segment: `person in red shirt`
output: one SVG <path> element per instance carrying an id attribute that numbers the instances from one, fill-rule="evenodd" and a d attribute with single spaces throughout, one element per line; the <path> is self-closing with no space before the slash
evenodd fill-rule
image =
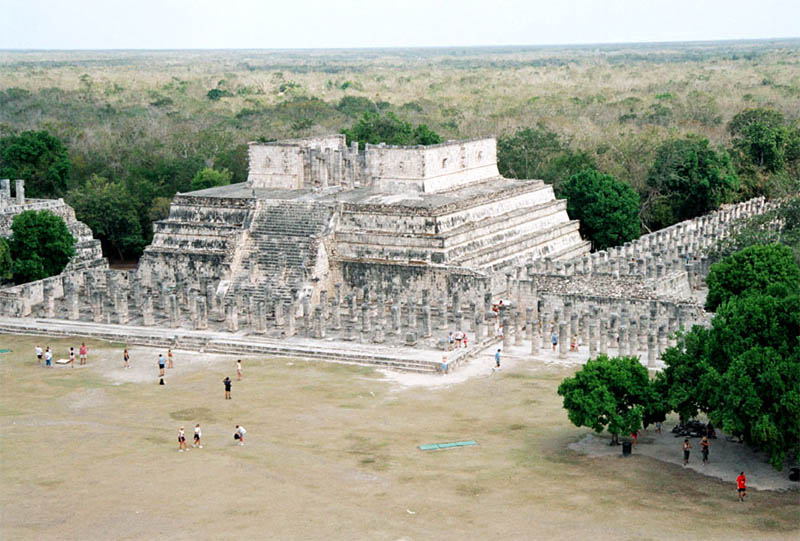
<path id="1" fill-rule="evenodd" d="M 744 472 L 742 471 L 736 479 L 738 496 L 740 502 L 743 502 L 743 500 L 746 495 L 746 477 Z"/>

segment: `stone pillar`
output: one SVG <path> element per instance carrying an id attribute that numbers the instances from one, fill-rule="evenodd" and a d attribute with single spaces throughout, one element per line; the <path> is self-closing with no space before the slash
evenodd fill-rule
<path id="1" fill-rule="evenodd" d="M 366 336 L 371 330 L 370 326 L 369 309 L 366 299 L 362 304 L 361 309 L 361 330 L 362 336 L 366 337 Z"/>
<path id="2" fill-rule="evenodd" d="M 239 327 L 238 324 L 238 311 L 235 301 L 230 301 L 225 305 L 226 319 L 226 331 L 233 333 L 238 332 Z"/>
<path id="3" fill-rule="evenodd" d="M 312 337 L 312 312 L 311 308 L 310 299 L 306 298 L 302 300 L 303 316 L 302 320 L 303 326 L 303 336 L 308 337 Z"/>
<path id="4" fill-rule="evenodd" d="M 580 318 L 581 345 L 588 345 L 590 341 L 590 328 L 589 330 L 590 322 L 590 316 L 588 312 L 583 312 Z"/>
<path id="5" fill-rule="evenodd" d="M 598 337 L 599 345 L 598 349 L 600 354 L 608 355 L 608 335 L 609 331 L 608 326 L 608 318 L 601 318 L 600 321 L 599 332 Z"/>
<path id="6" fill-rule="evenodd" d="M 590 358 L 595 358 L 597 355 L 597 347 L 598 329 L 596 320 L 589 323 L 587 321 L 588 332 L 589 354 Z"/>
<path id="7" fill-rule="evenodd" d="M 197 297 L 196 302 L 197 315 L 195 319 L 194 325 L 195 329 L 200 330 L 204 330 L 208 328 L 208 318 L 207 301 L 205 297 L 199 296 Z"/>
<path id="8" fill-rule="evenodd" d="M 627 327 L 624 325 L 620 325 L 618 331 L 618 354 L 620 357 L 628 355 L 627 347 L 628 343 L 628 338 Z"/>
<path id="9" fill-rule="evenodd" d="M 661 325 L 658 329 L 658 355 L 660 356 L 665 350 L 667 346 L 667 333 L 665 325 Z"/>
<path id="10" fill-rule="evenodd" d="M 92 301 L 93 321 L 96 323 L 103 323 L 103 304 L 104 302 L 102 294 L 100 290 L 95 289 L 92 295 Z"/>
<path id="11" fill-rule="evenodd" d="M 290 301 L 285 305 L 286 311 L 286 326 L 285 335 L 288 337 L 293 337 L 296 333 L 296 307 L 294 301 Z"/>
<path id="12" fill-rule="evenodd" d="M 570 344 L 574 337 L 576 345 L 577 347 L 578 335 L 579 337 L 578 330 L 578 325 L 579 317 L 577 313 L 571 313 L 569 318 L 570 330 Z"/>
<path id="13" fill-rule="evenodd" d="M 350 318 L 346 318 L 344 323 L 344 327 L 343 340 L 350 341 L 354 340 L 353 331 L 353 320 Z"/>
<path id="14" fill-rule="evenodd" d="M 534 309 L 530 307 L 526 308 L 525 319 L 526 338 L 529 342 L 533 340 L 534 326 L 534 319 L 533 315 Z"/>
<path id="15" fill-rule="evenodd" d="M 6 203 L 7 204 L 11 205 L 10 198 L 11 200 L 10 189 L 10 179 L 0 179 L 0 208 L 4 207 Z"/>
<path id="16" fill-rule="evenodd" d="M 321 306 L 317 306 L 314 310 L 313 337 L 319 339 L 325 338 L 325 327 L 323 315 L 323 311 Z"/>
<path id="17" fill-rule="evenodd" d="M 126 289 L 122 287 L 118 289 L 116 300 L 117 298 L 117 313 L 118 323 L 122 325 L 127 325 L 129 321 L 129 311 L 128 298 Z"/>
<path id="18" fill-rule="evenodd" d="M 373 341 L 375 343 L 384 343 L 385 341 L 384 327 L 384 323 L 376 317 L 377 321 L 374 326 Z"/>
<path id="19" fill-rule="evenodd" d="M 559 325 L 558 337 L 559 343 L 559 358 L 566 360 L 569 346 L 568 324 L 565 322 L 560 322 Z"/>
<path id="20" fill-rule="evenodd" d="M 551 337 L 549 326 L 551 320 L 549 312 L 542 312 L 541 317 L 541 348 L 546 350 L 549 346 L 549 340 Z"/>
<path id="21" fill-rule="evenodd" d="M 276 327 L 284 327 L 286 323 L 287 308 L 285 300 L 281 299 L 277 299 L 274 305 L 274 309 L 275 323 Z"/>
<path id="22" fill-rule="evenodd" d="M 330 326 L 332 330 L 339 330 L 342 328 L 341 319 L 341 315 L 340 296 L 338 292 L 335 296 L 331 301 L 331 319 L 330 317 L 331 324 Z"/>
<path id="23" fill-rule="evenodd" d="M 538 354 L 539 346 L 540 345 L 539 328 L 538 320 L 532 317 L 531 321 L 527 324 L 531 326 L 530 327 L 530 334 L 529 332 L 531 351 L 531 355 L 535 355 Z"/>
<path id="24" fill-rule="evenodd" d="M 47 318 L 55 318 L 55 306 L 54 287 L 52 282 L 48 281 L 43 284 L 44 310 L 44 316 Z"/>
<path id="25" fill-rule="evenodd" d="M 431 308 L 429 304 L 424 304 L 422 308 L 422 334 L 424 338 L 428 338 L 432 336 L 432 323 Z"/>
<path id="26" fill-rule="evenodd" d="M 178 298 L 176 294 L 170 294 L 169 297 L 169 323 L 170 327 L 175 328 L 180 327 L 180 310 Z"/>
<path id="27" fill-rule="evenodd" d="M 522 333 L 520 324 L 521 316 L 519 310 L 515 308 L 513 315 L 513 321 L 514 343 L 517 347 L 518 346 L 522 345 L 523 341 Z"/>
<path id="28" fill-rule="evenodd" d="M 391 320 L 391 331 L 390 331 L 392 335 L 399 336 L 401 331 L 401 308 L 400 304 L 399 297 L 396 297 L 394 302 L 393 302 L 390 310 Z"/>
<path id="29" fill-rule="evenodd" d="M 153 301 L 152 295 L 145 295 L 145 297 L 142 306 L 142 318 L 143 316 L 142 324 L 145 326 L 153 326 L 155 323 Z"/>
<path id="30" fill-rule="evenodd" d="M 79 301 L 79 286 L 76 281 L 72 281 L 67 292 L 67 316 L 69 320 L 80 320 Z"/>
<path id="31" fill-rule="evenodd" d="M 656 336 L 651 331 L 647 337 L 647 351 L 648 359 L 647 364 L 648 368 L 656 368 L 657 348 Z"/>
<path id="32" fill-rule="evenodd" d="M 475 343 L 479 343 L 485 336 L 484 314 L 482 310 L 477 309 L 472 313 L 474 314 L 473 325 L 473 330 L 475 337 Z"/>
<path id="33" fill-rule="evenodd" d="M 443 297 L 440 301 L 440 305 L 439 309 L 440 315 L 440 320 L 438 328 L 441 330 L 444 330 L 448 328 L 447 307 L 447 298 Z"/>
<path id="34" fill-rule="evenodd" d="M 266 305 L 264 301 L 258 301 L 256 304 L 255 312 L 256 333 L 262 334 L 266 332 L 267 328 L 267 320 Z"/>
<path id="35" fill-rule="evenodd" d="M 407 301 L 407 327 L 409 330 L 413 330 L 417 328 L 416 315 L 416 300 L 413 295 L 409 295 Z"/>
<path id="36" fill-rule="evenodd" d="M 511 333 L 510 322 L 508 316 L 504 313 L 502 318 L 503 336 L 503 348 L 504 350 L 509 348 L 511 343 L 510 338 L 511 340 Z"/>
<path id="37" fill-rule="evenodd" d="M 18 179 L 15 181 L 16 189 L 16 205 L 25 205 L 25 196 L 24 179 Z"/>

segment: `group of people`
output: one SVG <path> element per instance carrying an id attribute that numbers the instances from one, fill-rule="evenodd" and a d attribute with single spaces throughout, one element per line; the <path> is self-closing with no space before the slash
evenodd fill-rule
<path id="1" fill-rule="evenodd" d="M 178 431 L 178 451 L 181 452 L 188 451 L 185 434 L 185 430 L 183 426 L 181 426 Z M 202 434 L 199 422 L 194 426 L 193 448 L 204 448 L 201 442 Z M 235 425 L 234 439 L 238 442 L 240 446 L 244 446 L 244 438 L 247 432 L 244 427 L 240 425 Z"/>
<path id="2" fill-rule="evenodd" d="M 48 345 L 44 351 L 41 346 L 37 344 L 35 347 L 35 352 L 38 364 L 42 366 L 42 359 L 45 362 L 44 367 L 53 367 L 53 349 Z M 86 364 L 88 355 L 88 349 L 84 342 L 82 343 L 79 349 L 79 362 L 82 366 Z M 75 351 L 74 347 L 70 347 L 69 350 L 67 363 L 72 367 L 74 367 L 75 357 Z"/>
<path id="3" fill-rule="evenodd" d="M 451 350 L 458 348 L 466 348 L 468 345 L 468 337 L 466 333 L 461 331 L 457 331 L 453 332 L 451 331 L 448 336 L 448 349 Z"/>

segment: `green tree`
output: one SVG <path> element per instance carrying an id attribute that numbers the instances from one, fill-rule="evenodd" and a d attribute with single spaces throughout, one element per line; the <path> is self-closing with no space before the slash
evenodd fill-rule
<path id="1" fill-rule="evenodd" d="M 71 190 L 68 195 L 68 201 L 75 210 L 77 218 L 85 223 L 92 229 L 94 236 L 100 240 L 106 250 L 113 250 L 120 260 L 138 255 L 144 244 L 141 225 L 134 199 L 122 182 L 112 182 L 105 178 L 93 175 L 84 186 Z"/>
<path id="2" fill-rule="evenodd" d="M 705 346 L 708 332 L 704 327 L 697 326 L 680 338 L 680 347 L 672 347 L 665 350 L 661 357 L 666 366 L 663 371 L 658 373 L 654 381 L 654 385 L 659 391 L 659 395 L 665 400 L 667 411 L 676 411 L 682 423 L 694 417 L 701 411 L 707 412 L 709 408 L 708 403 L 708 394 L 706 384 L 709 367 L 705 359 Z"/>
<path id="3" fill-rule="evenodd" d="M 351 129 L 344 130 L 348 142 L 357 141 L 360 145 L 385 143 L 391 145 L 426 145 L 440 143 L 442 138 L 423 124 L 414 128 L 410 123 L 400 119 L 390 112 L 383 113 L 385 114 L 365 112 Z"/>
<path id="4" fill-rule="evenodd" d="M 708 292 L 706 300 L 706 309 L 712 311 L 732 297 L 755 292 L 764 294 L 769 287 L 775 284 L 782 284 L 791 289 L 797 289 L 800 284 L 800 268 L 793 258 L 792 250 L 785 246 L 777 244 L 769 245 L 754 245 L 732 255 L 720 262 L 713 265 L 707 278 Z"/>
<path id="5" fill-rule="evenodd" d="M 563 194 L 567 199 L 567 207 L 570 217 L 580 220 L 580 226 L 583 236 L 592 242 L 595 249 L 600 250 L 610 247 L 620 245 L 639 236 L 641 227 L 639 220 L 639 195 L 629 186 L 619 181 L 612 176 L 601 173 L 593 169 L 587 169 L 569 178 L 564 187 Z"/>
<path id="6" fill-rule="evenodd" d="M 657 149 L 655 161 L 648 174 L 648 185 L 651 191 L 649 195 L 651 206 L 660 209 L 658 216 L 650 213 L 645 217 L 649 228 L 659 229 L 684 220 L 690 219 L 716 209 L 722 204 L 731 200 L 738 186 L 738 179 L 726 152 L 712 149 L 707 138 L 691 135 L 681 139 L 673 139 L 665 142 Z"/>
<path id="7" fill-rule="evenodd" d="M 192 180 L 190 186 L 190 191 L 196 191 L 214 187 L 227 185 L 230 184 L 232 174 L 226 169 L 219 171 L 215 170 L 212 168 L 205 168 L 197 172 L 197 173 Z"/>
<path id="8" fill-rule="evenodd" d="M 13 261 L 12 277 L 17 284 L 41 279 L 59 274 L 67 264 L 74 253 L 75 240 L 62 218 L 47 210 L 35 211 L 23 211 L 14 218 L 11 228 L 12 234 L 9 244 Z"/>
<path id="9" fill-rule="evenodd" d="M 577 426 L 586 426 L 600 433 L 606 428 L 616 442 L 620 434 L 627 434 L 638 430 L 641 426 L 648 403 L 651 397 L 650 384 L 647 370 L 636 357 L 618 357 L 610 358 L 605 355 L 601 355 L 594 359 L 590 359 L 574 376 L 564 379 L 558 389 L 558 394 L 563 397 L 563 406 L 567 410 L 570 421 Z"/>
<path id="10" fill-rule="evenodd" d="M 0 177 L 15 179 L 25 179 L 26 195 L 35 198 L 52 198 L 62 196 L 66 191 L 71 165 L 66 148 L 61 140 L 43 131 L 28 131 L 0 138 Z"/>
<path id="11" fill-rule="evenodd" d="M 0 284 L 12 277 L 12 272 L 13 262 L 11 258 L 10 248 L 7 240 L 0 237 Z"/>
<path id="12" fill-rule="evenodd" d="M 501 175 L 509 178 L 526 179 L 543 179 L 551 160 L 565 149 L 557 133 L 555 133 L 540 124 L 533 128 L 526 128 L 519 130 L 511 136 L 499 137 L 497 143 L 497 151 L 498 167 Z"/>
<path id="13" fill-rule="evenodd" d="M 783 115 L 779 112 L 771 109 L 758 108 L 756 109 L 747 109 L 734 116 L 728 126 L 729 132 L 733 138 L 733 147 L 740 152 L 756 166 L 762 167 L 771 172 L 776 172 L 782 170 L 784 165 L 786 148 L 791 134 Z"/>
<path id="14" fill-rule="evenodd" d="M 587 152 L 580 150 L 575 151 L 570 149 L 566 149 L 553 157 L 545 164 L 541 179 L 552 184 L 556 196 L 561 197 L 566 197 L 564 194 L 564 184 L 573 176 L 585 170 L 598 168 L 595 158 Z"/>

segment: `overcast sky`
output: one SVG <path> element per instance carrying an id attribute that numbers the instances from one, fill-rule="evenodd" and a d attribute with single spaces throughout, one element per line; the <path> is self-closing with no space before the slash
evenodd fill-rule
<path id="1" fill-rule="evenodd" d="M 0 49 L 136 49 L 211 48 L 314 48 L 564 44 L 800 37 L 800 0 L 393 0 L 368 0 L 0 0 Z"/>

